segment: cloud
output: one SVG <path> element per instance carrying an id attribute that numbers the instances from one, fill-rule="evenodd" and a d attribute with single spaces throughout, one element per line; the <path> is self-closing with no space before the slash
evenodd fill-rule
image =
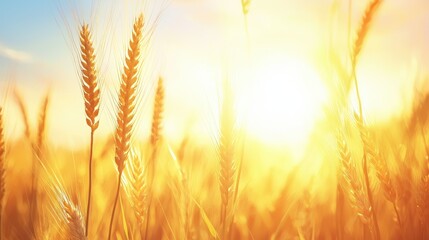
<path id="1" fill-rule="evenodd" d="M 33 59 L 31 55 L 25 52 L 13 49 L 8 47 L 1 43 L 0 44 L 0 56 L 2 56 L 11 60 L 24 63 L 28 63 L 32 61 L 32 59 Z"/>

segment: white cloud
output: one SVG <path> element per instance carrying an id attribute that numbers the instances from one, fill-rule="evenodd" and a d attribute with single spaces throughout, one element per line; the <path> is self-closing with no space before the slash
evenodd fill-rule
<path id="1" fill-rule="evenodd" d="M 33 58 L 32 57 L 31 55 L 25 52 L 13 49 L 8 47 L 1 43 L 0 44 L 0 56 L 6 57 L 7 58 L 11 60 L 26 63 L 31 62 Z"/>

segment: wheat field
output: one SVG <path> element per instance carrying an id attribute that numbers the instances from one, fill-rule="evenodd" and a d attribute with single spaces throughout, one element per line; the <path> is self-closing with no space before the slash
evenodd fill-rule
<path id="1" fill-rule="evenodd" d="M 90 8 L 78 1 L 58 1 L 55 10 L 58 29 L 63 34 L 60 39 L 69 50 L 65 57 L 72 66 L 62 66 L 63 59 L 55 59 L 56 66 L 47 70 L 56 78 L 67 75 L 66 80 L 30 83 L 21 79 L 48 65 L 17 51 L 8 49 L 2 43 L 6 27 L 0 32 L 0 63 L 19 61 L 0 69 L 0 239 L 293 239 L 429 239 L 429 77 L 424 60 L 413 74 L 407 74 L 400 83 L 390 82 L 389 76 L 400 75 L 391 62 L 419 62 L 414 59 L 400 59 L 404 50 L 412 48 L 427 59 L 429 53 L 418 43 L 428 40 L 424 32 L 413 35 L 414 46 L 402 44 L 388 50 L 390 39 L 383 38 L 388 31 L 407 34 L 405 21 L 410 13 L 393 11 L 398 1 L 368 0 L 359 2 L 334 0 L 318 5 L 308 1 L 302 5 L 272 0 L 273 8 L 259 0 L 233 0 L 218 5 L 209 1 L 127 1 L 110 5 L 93 0 Z M 302 20 L 316 11 L 326 11 L 326 28 L 320 29 L 309 23 L 296 21 L 292 16 L 264 19 L 260 12 L 276 8 L 280 14 L 286 4 L 291 14 L 300 7 Z M 317 67 L 300 60 L 300 53 L 308 49 L 312 34 L 318 36 Z M 207 21 L 210 27 L 223 26 L 222 30 L 211 32 L 196 24 L 198 15 Z M 290 42 L 284 43 L 265 32 L 286 32 Z M 193 34 L 201 34 L 202 43 L 189 42 L 186 49 L 180 48 Z M 192 16 L 175 12 L 175 6 L 195 8 Z M 422 8 L 422 19 L 427 19 L 429 4 L 415 0 Z M 217 9 L 227 8 L 228 3 L 233 10 L 208 18 Z M 177 35 L 166 40 L 158 31 L 176 31 Z M 189 29 L 183 28 L 174 18 L 185 16 Z M 279 44 L 295 49 L 286 57 Z M 397 57 L 379 59 L 383 51 Z M 293 33 L 305 36 L 306 41 L 298 42 Z M 273 45 L 260 47 L 266 37 Z M 179 68 L 190 65 L 189 75 Z M 421 29 L 429 26 L 429 22 L 422 20 Z M 171 28 L 165 27 L 166 19 L 170 19 Z M 164 54 L 159 53 L 162 49 L 176 56 Z M 391 90 L 397 84 L 402 92 Z M 162 64 L 166 55 L 170 64 Z M 398 16 L 393 24 L 388 18 Z M 40 49 L 48 56 L 50 49 Z M 233 38 L 234 45 L 224 39 Z"/>

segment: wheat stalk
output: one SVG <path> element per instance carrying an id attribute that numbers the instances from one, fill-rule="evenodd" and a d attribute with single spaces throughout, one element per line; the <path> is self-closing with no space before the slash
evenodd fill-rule
<path id="1" fill-rule="evenodd" d="M 220 172 L 219 176 L 221 199 L 221 220 L 223 236 L 226 236 L 227 232 L 226 226 L 228 226 L 227 219 L 231 214 L 231 201 L 234 193 L 235 175 L 236 169 L 234 155 L 234 146 L 235 142 L 234 137 L 234 119 L 233 96 L 231 87 L 229 82 L 225 82 L 223 94 L 221 114 L 220 117 L 220 140 L 218 148 L 220 155 Z"/>
<path id="2" fill-rule="evenodd" d="M 149 196 L 148 207 L 146 221 L 145 239 L 147 239 L 149 224 L 149 219 L 152 203 L 152 188 L 154 180 L 156 167 L 155 160 L 158 151 L 159 145 L 159 140 L 162 134 L 162 125 L 164 106 L 164 102 L 165 92 L 164 88 L 163 79 L 160 77 L 158 81 L 157 87 L 155 95 L 153 112 L 152 119 L 151 131 L 150 142 L 152 147 L 152 151 L 151 155 L 149 159 L 149 164 L 150 168 L 148 169 L 149 181 L 149 188 L 148 186 Z"/>
<path id="3" fill-rule="evenodd" d="M 144 22 L 143 15 L 140 15 L 135 21 L 133 27 L 132 39 L 130 39 L 128 53 L 126 59 L 120 89 L 119 96 L 116 131 L 115 138 L 115 160 L 119 174 L 118 175 L 118 181 L 115 199 L 110 222 L 109 231 L 109 239 L 111 238 L 111 234 L 114 216 L 119 194 L 122 173 L 129 153 L 131 141 L 131 135 L 133 131 L 134 118 L 135 114 L 136 96 L 136 90 L 139 82 L 137 74 L 140 63 L 140 47 L 143 36 L 143 26 Z"/>
<path id="4" fill-rule="evenodd" d="M 88 24 L 82 24 L 80 32 L 81 60 L 81 83 L 84 95 L 86 119 L 86 123 L 90 128 L 90 145 L 89 160 L 88 193 L 86 217 L 85 235 L 88 236 L 89 229 L 90 215 L 92 184 L 92 164 L 93 158 L 94 138 L 94 134 L 99 125 L 99 119 L 98 119 L 100 103 L 100 91 L 95 64 L 95 60 L 96 56 L 94 50 L 93 43 L 91 39 L 91 33 Z"/>
<path id="5" fill-rule="evenodd" d="M 3 120 L 3 110 L 1 106 L 0 108 L 0 239 L 2 239 L 2 219 L 3 213 L 2 215 L 3 205 L 3 201 L 4 199 L 6 186 L 5 185 L 5 159 L 6 161 L 5 154 L 5 146 Z"/>

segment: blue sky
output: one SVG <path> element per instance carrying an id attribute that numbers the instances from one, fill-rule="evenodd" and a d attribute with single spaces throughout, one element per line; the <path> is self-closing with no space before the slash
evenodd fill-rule
<path id="1" fill-rule="evenodd" d="M 182 109 L 203 109 L 201 98 L 206 97 L 208 87 L 203 85 L 218 78 L 221 59 L 226 60 L 234 78 L 239 79 L 245 88 L 248 80 L 264 82 L 264 76 L 285 76 L 280 81 L 294 81 L 282 70 L 304 65 L 312 71 L 318 70 L 325 60 L 322 55 L 326 53 L 333 4 L 338 3 L 337 21 L 334 30 L 336 37 L 336 48 L 344 57 L 348 51 L 345 40 L 348 0 L 253 0 L 249 14 L 249 39 L 247 43 L 239 0 L 164 0 L 169 2 L 156 27 L 156 42 L 153 50 L 156 56 L 156 63 L 160 65 L 160 72 L 165 78 L 170 101 L 177 105 L 166 111 L 174 117 L 175 122 L 186 121 L 187 114 L 182 114 Z M 98 33 L 115 32 L 105 39 L 113 59 L 108 67 L 113 73 L 106 76 L 111 80 L 117 80 L 118 72 L 123 58 L 131 20 L 139 10 L 132 4 L 144 1 L 130 0 L 0 0 L 0 84 L 12 80 L 28 97 L 27 101 L 33 116 L 37 116 L 38 102 L 49 84 L 53 86 L 57 105 L 52 106 L 55 112 L 61 111 L 63 105 L 68 106 L 67 112 L 62 113 L 66 121 L 52 124 L 53 131 L 61 132 L 73 139 L 75 133 L 66 132 L 70 123 L 84 125 L 79 83 L 72 40 L 66 31 L 77 30 L 80 21 L 85 20 L 90 22 Z M 425 0 L 385 0 L 377 15 L 362 53 L 362 60 L 357 71 L 361 78 L 364 103 L 372 102 L 366 108 L 377 116 L 383 115 L 390 116 L 409 100 L 410 93 L 415 86 L 411 78 L 418 68 L 426 76 L 429 70 L 429 2 Z M 353 0 L 352 28 L 356 28 L 367 1 Z M 95 18 L 89 18 L 91 2 L 106 5 L 115 2 L 110 8 L 115 12 L 112 19 L 104 18 L 110 7 L 96 9 Z M 250 62 L 256 66 L 251 70 L 257 73 L 251 75 L 245 65 Z M 250 44 L 250 56 L 246 45 Z M 64 19 L 71 25 L 66 27 Z M 388 109 L 385 105 L 386 101 L 390 103 Z M 75 13 L 80 13 L 76 21 Z M 151 0 L 156 3 L 162 0 Z M 128 4 L 129 8 L 121 7 Z M 378 89 L 383 89 L 382 95 Z"/>

